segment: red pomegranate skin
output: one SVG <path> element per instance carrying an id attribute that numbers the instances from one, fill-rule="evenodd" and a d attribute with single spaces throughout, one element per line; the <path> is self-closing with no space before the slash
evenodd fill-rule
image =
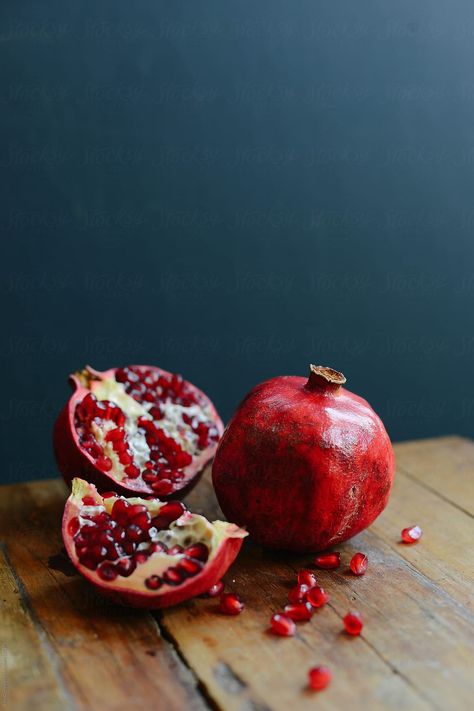
<path id="1" fill-rule="evenodd" d="M 218 446 L 213 465 L 213 482 L 220 505 L 225 515 L 239 526 L 246 527 L 253 541 L 270 548 L 301 552 L 317 552 L 347 540 L 370 525 L 386 506 L 393 482 L 395 464 L 392 446 L 382 422 L 365 400 L 342 387 L 346 380 L 341 373 L 321 366 L 311 366 L 309 379 L 293 376 L 276 377 L 258 385 L 246 396 L 225 431 Z"/>

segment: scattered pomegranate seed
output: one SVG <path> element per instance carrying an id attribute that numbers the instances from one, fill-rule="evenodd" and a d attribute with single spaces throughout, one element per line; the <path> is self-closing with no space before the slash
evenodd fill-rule
<path id="1" fill-rule="evenodd" d="M 350 568 L 353 573 L 358 576 L 364 575 L 367 569 L 368 565 L 368 560 L 367 556 L 360 552 L 357 552 L 352 558 L 350 562 Z"/>
<path id="2" fill-rule="evenodd" d="M 222 594 L 222 593 L 224 589 L 224 582 L 220 581 L 216 583 L 205 593 L 206 598 L 207 597 L 208 597 L 212 598 L 217 597 Z"/>
<path id="3" fill-rule="evenodd" d="M 325 605 L 329 600 L 329 596 L 322 587 L 315 586 L 309 590 L 306 595 L 306 600 L 310 603 L 313 608 L 319 608 Z"/>
<path id="4" fill-rule="evenodd" d="M 289 602 L 295 604 L 304 602 L 306 600 L 306 596 L 309 589 L 308 585 L 299 584 L 290 589 L 288 593 L 288 598 Z"/>
<path id="5" fill-rule="evenodd" d="M 306 585 L 310 588 L 316 585 L 317 581 L 316 577 L 313 572 L 307 569 L 304 569 L 298 572 L 298 583 L 301 585 Z"/>
<path id="6" fill-rule="evenodd" d="M 313 613 L 313 609 L 310 603 L 306 602 L 302 603 L 294 604 L 289 604 L 285 606 L 284 611 L 286 615 L 295 621 L 303 621 L 310 620 Z"/>
<path id="7" fill-rule="evenodd" d="M 275 634 L 281 636 L 293 636 L 296 631 L 296 626 L 293 620 L 288 615 L 281 613 L 277 613 L 271 617 L 270 623 L 271 625 L 271 631 Z"/>
<path id="8" fill-rule="evenodd" d="M 403 529 L 401 532 L 401 538 L 404 544 L 408 544 L 415 543 L 421 538 L 422 534 L 422 529 L 416 525 L 411 527 Z"/>
<path id="9" fill-rule="evenodd" d="M 231 593 L 223 593 L 220 598 L 220 602 L 219 609 L 222 613 L 229 615 L 237 615 L 241 613 L 244 608 L 244 605 L 238 595 Z"/>
<path id="10" fill-rule="evenodd" d="M 325 569 L 334 569 L 340 566 L 340 552 L 333 552 L 319 555 L 315 558 L 315 565 L 320 568 Z"/>
<path id="11" fill-rule="evenodd" d="M 362 619 L 360 613 L 355 611 L 347 613 L 343 619 L 344 628 L 348 634 L 355 636 L 359 635 L 362 631 L 363 625 Z"/>
<path id="12" fill-rule="evenodd" d="M 332 679 L 332 674 L 329 668 L 325 666 L 317 666 L 310 669 L 308 673 L 309 683 L 310 688 L 314 690 L 322 690 L 326 688 Z"/>

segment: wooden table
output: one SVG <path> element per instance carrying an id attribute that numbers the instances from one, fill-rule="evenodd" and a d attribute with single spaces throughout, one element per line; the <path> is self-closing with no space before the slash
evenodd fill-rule
<path id="1" fill-rule="evenodd" d="M 340 547 L 343 563 L 339 571 L 317 573 L 332 598 L 328 606 L 316 612 L 311 622 L 299 624 L 296 638 L 277 638 L 266 631 L 271 614 L 281 609 L 297 570 L 312 558 L 269 554 L 248 543 L 227 576 L 227 587 L 239 593 L 247 605 L 245 611 L 235 618 L 218 615 L 214 600 L 196 599 L 178 607 L 154 614 L 114 606 L 100 598 L 80 576 L 74 574 L 61 554 L 60 522 L 66 491 L 59 479 L 0 487 L 1 535 L 1 618 L 0 701 L 7 709 L 50 711 L 58 709 L 119 710 L 140 709 L 257 711 L 321 709 L 474 709 L 474 639 L 472 610 L 474 557 L 474 443 L 459 436 L 396 444 L 397 474 L 393 495 L 386 511 L 370 529 Z M 307 669 L 318 662 L 330 665 L 334 675 L 332 685 L 321 693 L 306 689 Z M 187 500 L 192 507 L 213 516 L 218 512 L 208 477 Z M 357 608 L 366 619 L 362 637 L 351 638 L 341 632 L 341 618 L 349 608 Z M 360 549 L 369 556 L 369 570 L 363 578 L 357 578 L 346 571 L 351 555 Z M 410 546 L 399 543 L 400 529 L 417 522 L 425 532 L 420 543 Z"/>

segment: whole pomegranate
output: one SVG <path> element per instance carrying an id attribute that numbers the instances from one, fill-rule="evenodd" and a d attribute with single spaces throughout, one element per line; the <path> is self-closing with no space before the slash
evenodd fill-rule
<path id="1" fill-rule="evenodd" d="M 111 489 L 118 492 L 157 496 L 163 499 L 181 497 L 195 484 L 203 470 L 213 457 L 223 425 L 211 401 L 197 388 L 180 376 L 152 366 L 135 365 L 100 372 L 88 367 L 70 376 L 73 393 L 57 419 L 54 430 L 54 448 L 58 466 L 67 483 L 77 476 L 95 484 L 100 492 Z"/>
<path id="2" fill-rule="evenodd" d="M 70 559 L 79 572 L 94 585 L 99 592 L 115 602 L 136 607 L 159 608 L 173 605 L 205 592 L 217 585 L 237 555 L 247 533 L 232 524 L 220 521 L 210 522 L 201 515 L 191 513 L 181 501 L 162 502 L 158 499 L 124 498 L 111 491 L 100 496 L 95 486 L 75 477 L 72 482 L 72 492 L 65 506 L 62 528 L 63 540 Z"/>
<path id="3" fill-rule="evenodd" d="M 330 368 L 311 365 L 309 379 L 292 376 L 277 377 L 256 386 L 244 399 L 225 431 L 218 446 L 213 465 L 213 482 L 221 508 L 229 519 L 248 529 L 252 540 L 268 547 L 299 552 L 319 551 L 350 538 L 371 524 L 387 504 L 394 476 L 394 456 L 390 440 L 381 421 L 365 400 L 343 388 L 346 379 L 342 374 Z"/>

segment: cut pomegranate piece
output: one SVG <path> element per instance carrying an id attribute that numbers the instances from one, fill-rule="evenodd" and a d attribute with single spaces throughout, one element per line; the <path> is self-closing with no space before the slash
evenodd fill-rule
<path id="1" fill-rule="evenodd" d="M 309 683 L 310 688 L 314 690 L 323 690 L 328 686 L 332 679 L 332 674 L 329 668 L 325 666 L 317 666 L 310 669 L 308 673 Z"/>
<path id="2" fill-rule="evenodd" d="M 289 604 L 285 606 L 284 611 L 286 615 L 295 621 L 306 621 L 311 619 L 313 613 L 313 609 L 310 603 L 305 602 L 303 603 L 293 604 Z"/>
<path id="3" fill-rule="evenodd" d="M 247 533 L 232 524 L 220 521 L 209 522 L 202 516 L 190 512 L 179 502 L 162 502 L 157 499 L 144 500 L 136 498 L 128 500 L 110 492 L 106 498 L 102 497 L 93 485 L 75 477 L 72 482 L 72 492 L 66 504 L 63 519 L 63 537 L 66 549 L 73 564 L 100 592 L 118 603 L 137 607 L 158 608 L 173 605 L 222 585 L 221 578 L 237 555 Z M 160 517 L 162 510 L 169 511 L 174 504 L 174 511 L 180 510 L 182 515 L 159 529 L 149 523 Z"/>
<path id="4" fill-rule="evenodd" d="M 359 552 L 352 557 L 350 564 L 350 568 L 353 573 L 358 576 L 364 575 L 367 569 L 368 565 L 368 558 L 363 553 Z"/>
<path id="5" fill-rule="evenodd" d="M 421 538 L 422 534 L 422 530 L 418 525 L 403 529 L 401 532 L 401 538 L 404 544 L 408 544 L 415 543 Z"/>
<path id="6" fill-rule="evenodd" d="M 353 611 L 346 614 L 343 620 L 344 627 L 346 632 L 351 635 L 356 636 L 360 634 L 362 630 L 363 626 L 363 622 L 360 613 Z"/>
<path id="7" fill-rule="evenodd" d="M 334 569 L 340 566 L 340 552 L 333 552 L 319 555 L 315 558 L 315 564 L 318 568 L 325 569 Z"/>
<path id="8" fill-rule="evenodd" d="M 281 613 L 277 613 L 272 616 L 270 622 L 271 627 L 271 631 L 275 634 L 281 636 L 293 636 L 296 631 L 296 626 L 294 621 L 288 615 Z"/>
<path id="9" fill-rule="evenodd" d="M 306 595 L 306 600 L 310 603 L 313 608 L 319 608 L 325 605 L 329 600 L 329 596 L 322 587 L 315 586 L 309 590 Z"/>
<path id="10" fill-rule="evenodd" d="M 310 588 L 316 585 L 317 581 L 316 577 L 312 571 L 305 569 L 298 572 L 298 583 L 306 585 Z"/>
<path id="11" fill-rule="evenodd" d="M 237 615 L 241 613 L 244 608 L 244 605 L 239 596 L 233 593 L 223 593 L 220 598 L 219 610 L 223 613 L 229 615 Z"/>
<path id="12" fill-rule="evenodd" d="M 70 377 L 74 392 L 55 423 L 54 446 L 58 467 L 69 485 L 73 477 L 79 476 L 96 485 L 99 491 L 113 490 L 126 495 L 158 496 L 164 499 L 181 497 L 190 490 L 214 455 L 223 425 L 211 401 L 197 388 L 180 377 L 158 368 L 149 366 L 130 366 L 101 372 L 88 367 Z"/>

